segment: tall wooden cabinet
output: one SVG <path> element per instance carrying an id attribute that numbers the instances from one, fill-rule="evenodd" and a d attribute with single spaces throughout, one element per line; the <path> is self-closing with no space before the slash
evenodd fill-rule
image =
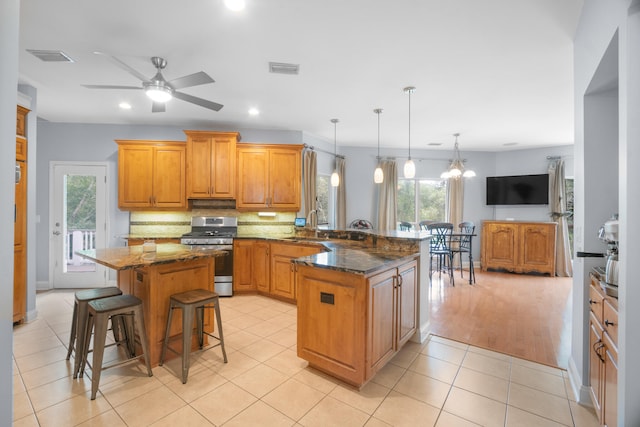
<path id="1" fill-rule="evenodd" d="M 125 210 L 146 209 L 185 209 L 187 205 L 186 192 L 186 148 L 184 142 L 174 141 L 116 140 L 118 147 L 118 207 Z"/>
<path id="2" fill-rule="evenodd" d="M 14 257 L 13 322 L 19 322 L 23 320 L 26 314 L 27 262 L 27 223 L 26 219 L 27 213 L 27 149 L 26 126 L 26 117 L 30 110 L 21 106 L 17 106 L 16 135 L 16 160 L 15 183 L 14 230 Z"/>
<path id="3" fill-rule="evenodd" d="M 618 306 L 617 299 L 606 295 L 599 286 L 599 282 L 592 274 L 589 293 L 590 316 L 589 316 L 590 372 L 591 398 L 601 425 L 610 426 L 617 426 L 617 421 L 618 350 L 617 346 L 618 328 Z"/>
<path id="4" fill-rule="evenodd" d="M 492 269 L 500 269 L 520 273 L 534 272 L 547 273 L 551 276 L 555 276 L 555 254 L 556 232 L 557 222 L 485 221 L 482 230 L 482 240 L 481 261 L 483 270 Z"/>
<path id="5" fill-rule="evenodd" d="M 220 132 L 185 130 L 187 137 L 187 197 L 197 199 L 234 199 L 236 195 L 236 144 L 240 136 L 238 132 Z"/>
<path id="6" fill-rule="evenodd" d="M 299 211 L 301 203 L 301 155 L 302 145 L 252 144 L 237 144 L 238 190 L 236 205 L 239 210 L 262 210 Z"/>

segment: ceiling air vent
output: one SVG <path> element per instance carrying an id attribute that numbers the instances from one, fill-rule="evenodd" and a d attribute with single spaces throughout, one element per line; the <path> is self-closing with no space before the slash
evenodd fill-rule
<path id="1" fill-rule="evenodd" d="M 299 74 L 299 68 L 300 68 L 298 64 L 294 64 L 274 62 L 269 62 L 269 71 L 272 73 L 295 75 Z"/>
<path id="2" fill-rule="evenodd" d="M 74 62 L 74 60 L 68 56 L 68 55 L 61 51 L 53 50 L 39 50 L 27 49 L 27 51 L 43 61 L 48 62 Z"/>

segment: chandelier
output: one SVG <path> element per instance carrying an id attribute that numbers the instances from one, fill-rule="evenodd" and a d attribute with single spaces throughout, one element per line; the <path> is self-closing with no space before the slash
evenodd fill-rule
<path id="1" fill-rule="evenodd" d="M 380 115 L 384 110 L 380 108 L 377 108 L 372 111 L 377 114 L 378 118 L 378 142 L 377 146 L 378 148 L 376 160 L 377 160 L 377 166 L 374 172 L 374 183 L 382 183 L 384 179 L 384 175 L 380 163 Z"/>
<path id="2" fill-rule="evenodd" d="M 461 159 L 458 142 L 459 132 L 452 135 L 455 137 L 454 150 L 454 157 L 450 165 L 446 171 L 441 174 L 441 178 L 445 179 L 454 178 L 458 178 L 461 176 L 467 178 L 476 176 L 476 173 L 472 169 L 465 170 L 464 161 Z"/>
<path id="3" fill-rule="evenodd" d="M 411 98 L 411 94 L 415 92 L 416 88 L 412 86 L 404 87 L 403 91 L 408 94 L 408 131 L 408 159 L 405 163 L 404 168 L 404 174 L 405 178 L 410 179 L 415 176 L 415 165 L 411 157 Z"/>
<path id="4" fill-rule="evenodd" d="M 336 138 L 337 132 L 337 123 L 340 121 L 337 119 L 332 119 L 330 120 L 334 125 L 334 170 L 330 178 L 331 186 L 338 187 L 340 183 L 340 179 L 337 168 L 337 136 Z"/>

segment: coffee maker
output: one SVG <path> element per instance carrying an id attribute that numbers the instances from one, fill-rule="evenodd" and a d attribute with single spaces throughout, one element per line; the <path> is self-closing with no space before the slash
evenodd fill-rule
<path id="1" fill-rule="evenodd" d="M 618 287 L 618 249 L 619 235 L 618 228 L 619 224 L 618 219 L 618 214 L 614 214 L 610 219 L 606 221 L 600 229 L 598 235 L 599 239 L 607 244 L 605 275 L 605 281 L 608 285 Z"/>

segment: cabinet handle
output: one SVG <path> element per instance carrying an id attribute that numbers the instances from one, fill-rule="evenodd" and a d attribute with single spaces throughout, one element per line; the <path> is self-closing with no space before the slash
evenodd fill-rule
<path id="1" fill-rule="evenodd" d="M 606 362 L 600 353 L 600 350 L 604 347 L 604 343 L 600 340 L 599 340 L 593 344 L 593 349 L 595 353 L 602 362 Z"/>
<path id="2" fill-rule="evenodd" d="M 607 319 L 605 319 L 605 322 L 604 322 L 606 326 L 615 326 L 615 323 L 610 321 Z"/>
<path id="3" fill-rule="evenodd" d="M 588 300 L 590 301 L 588 301 L 590 305 L 597 304 L 598 302 L 594 300 L 590 299 Z"/>
<path id="4" fill-rule="evenodd" d="M 403 283 L 403 279 L 402 275 L 398 275 L 397 277 L 398 281 L 398 287 L 401 287 Z"/>

